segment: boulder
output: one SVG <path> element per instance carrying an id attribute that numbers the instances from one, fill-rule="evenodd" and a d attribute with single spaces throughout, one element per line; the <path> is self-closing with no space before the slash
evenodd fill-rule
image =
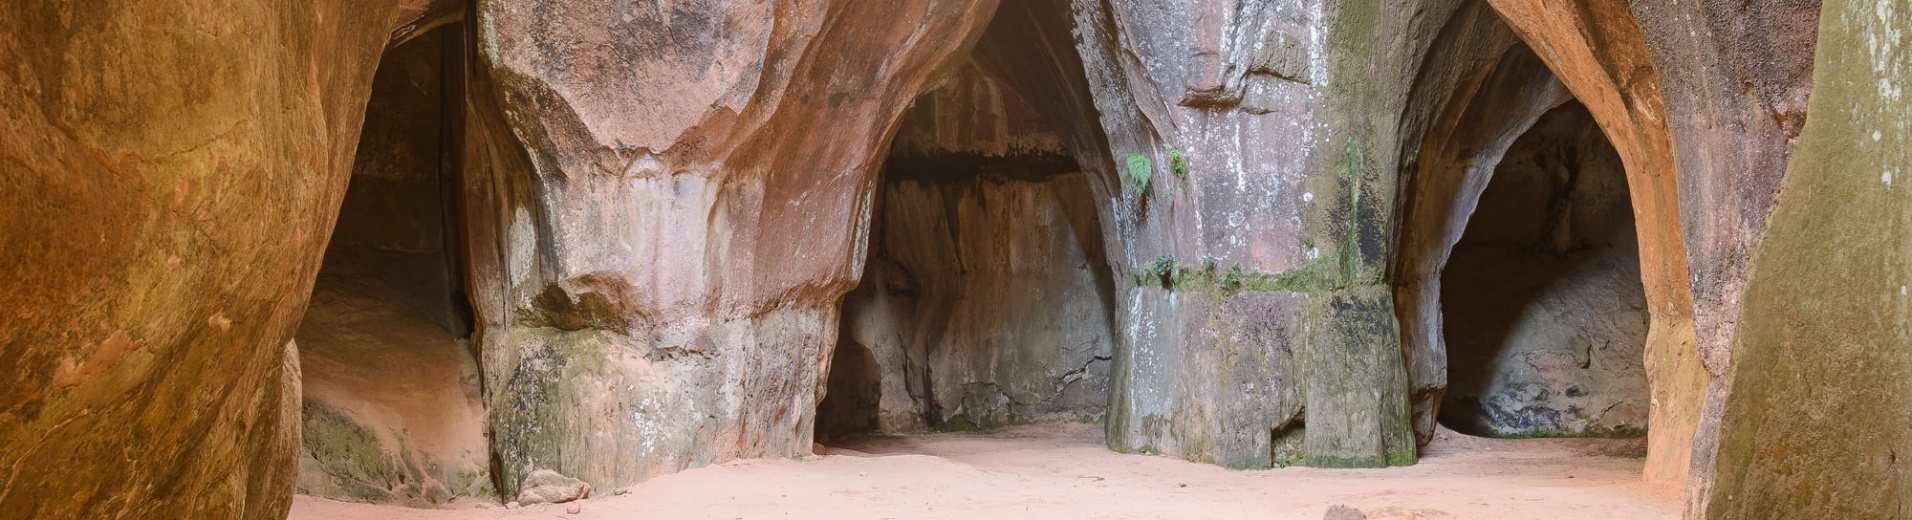
<path id="1" fill-rule="evenodd" d="M 516 502 L 522 504 L 561 503 L 587 498 L 591 489 L 590 485 L 581 480 L 569 477 L 551 470 L 541 469 L 530 472 L 523 480 Z"/>

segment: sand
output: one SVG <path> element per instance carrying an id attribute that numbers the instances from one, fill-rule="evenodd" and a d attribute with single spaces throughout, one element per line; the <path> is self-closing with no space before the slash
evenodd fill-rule
<path id="1" fill-rule="evenodd" d="M 744 460 L 657 477 L 615 495 L 602 492 L 581 503 L 581 514 L 566 514 L 566 505 L 535 505 L 512 511 L 488 502 L 465 502 L 439 510 L 345 503 L 305 496 L 296 497 L 291 520 L 618 519 L 634 518 L 793 519 L 980 518 L 1321 519 L 1328 506 L 1342 504 L 1364 510 L 1369 519 L 1678 519 L 1681 508 L 1677 487 L 1642 482 L 1642 441 L 1574 439 L 1491 440 L 1442 431 L 1417 466 L 1367 470 L 1295 468 L 1239 471 L 1159 456 L 1118 454 L 1104 448 L 1100 427 L 1081 423 L 1017 427 L 989 434 L 948 433 L 871 438 L 826 450 L 826 455 L 800 460 Z"/>

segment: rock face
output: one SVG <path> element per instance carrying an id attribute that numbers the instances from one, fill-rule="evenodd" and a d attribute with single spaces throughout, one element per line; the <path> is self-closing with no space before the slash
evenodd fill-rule
<path id="1" fill-rule="evenodd" d="M 1683 480 L 1709 377 L 1700 363 L 1692 320 L 1694 309 L 1682 223 L 1692 208 L 1680 205 L 1682 180 L 1676 172 L 1663 92 L 1694 88 L 1695 95 L 1713 95 L 1703 86 L 1685 82 L 1686 69 L 1660 67 L 1642 32 L 1641 19 L 1657 23 L 1671 21 L 1636 15 L 1633 5 L 1620 0 L 1580 0 L 1558 3 L 1523 0 L 1494 0 L 1493 6 L 1599 123 L 1625 165 L 1640 247 L 1640 272 L 1650 317 L 1645 363 L 1655 405 L 1649 433 L 1648 480 L 1675 482 Z M 1704 153 L 1730 154 L 1726 150 L 1710 150 Z"/>
<path id="2" fill-rule="evenodd" d="M 649 3 L 532 1 L 481 3 L 475 14 L 479 67 L 475 74 L 466 202 L 472 264 L 471 286 L 499 487 L 513 490 L 533 470 L 550 469 L 605 489 L 621 487 L 652 475 L 736 457 L 793 456 L 810 451 L 816 409 L 837 330 L 838 300 L 861 272 L 876 171 L 883 147 L 909 103 L 974 43 L 996 3 L 976 0 L 839 1 L 814 4 L 710 1 Z"/>
<path id="3" fill-rule="evenodd" d="M 516 502 L 521 504 L 560 503 L 568 502 L 588 497 L 591 487 L 583 481 L 565 476 L 550 470 L 537 470 L 526 476 L 521 483 L 521 491 Z"/>
<path id="4" fill-rule="evenodd" d="M 1494 6 L 1600 120 L 1627 164 L 1641 238 L 1642 274 L 1653 319 L 1646 356 L 1655 407 L 1647 470 L 1648 480 L 1690 483 L 1689 496 L 1706 497 L 1721 410 L 1728 398 L 1736 320 L 1750 247 L 1760 235 L 1805 113 L 1803 101 L 1811 90 L 1811 57 L 1817 35 L 1819 1 L 1809 0 L 1737 4 L 1717 2 L 1666 2 L 1491 0 Z M 1705 508 L 1704 501 L 1694 501 L 1695 512 Z"/>
<path id="5" fill-rule="evenodd" d="M 378 58 L 399 18 L 396 2 L 321 1 L 292 4 L 269 2 L 159 2 L 112 4 L 7 3 L 0 15 L 0 104 L 0 269 L 7 281 L 0 296 L 0 408 L 0 515 L 37 518 L 282 518 L 291 501 L 299 442 L 298 371 L 288 342 L 298 326 L 353 164 L 353 151 Z"/>
<path id="6" fill-rule="evenodd" d="M 1324 41 L 1371 41 L 1374 34 L 1399 32 L 1350 9 L 1329 18 L 1317 2 L 1258 2 L 1229 7 L 1216 2 L 1189 6 L 1117 1 L 1074 5 L 1078 45 L 1110 151 L 1107 172 L 1123 181 L 1111 195 L 1111 263 L 1121 282 L 1117 325 L 1125 333 L 1113 363 L 1109 425 L 1110 447 L 1125 451 L 1161 452 L 1240 468 L 1299 463 L 1329 466 L 1372 466 L 1412 462 L 1415 448 L 1407 422 L 1407 383 L 1390 295 L 1383 289 L 1393 179 L 1380 166 L 1393 164 L 1392 146 L 1377 146 L 1366 124 L 1370 99 L 1352 85 L 1399 85 L 1352 63 L 1388 59 L 1370 46 L 1325 46 Z"/>
<path id="7" fill-rule="evenodd" d="M 892 145 L 874 212 L 868 258 L 859 288 L 844 297 L 840 345 L 872 353 L 881 377 L 876 424 L 884 432 L 984 428 L 1036 420 L 1095 419 L 1106 409 L 1108 372 L 1114 333 L 1110 323 L 1110 280 L 1089 180 L 1040 115 L 1011 88 L 972 65 L 959 70 L 944 86 L 918 99 Z"/>
<path id="8" fill-rule="evenodd" d="M 879 360 L 902 360 L 901 365 L 881 362 L 885 389 L 906 389 L 915 382 L 914 408 L 882 409 L 885 426 L 911 427 L 896 415 L 911 415 L 933 427 L 947 429 L 985 428 L 1044 419 L 1097 418 L 1106 408 L 1108 368 L 1113 346 L 1107 301 L 1097 278 L 1106 264 L 1091 261 L 1076 233 L 1099 231 L 1082 174 L 1057 174 L 1042 180 L 899 178 L 906 175 L 893 168 L 880 204 L 882 241 L 864 281 L 873 284 L 866 301 L 845 300 L 847 327 L 858 328 L 851 341 L 873 336 Z"/>
<path id="9" fill-rule="evenodd" d="M 1725 405 L 1711 496 L 1688 498 L 1709 506 L 1703 518 L 1888 517 L 1904 514 L 1904 498 L 1912 493 L 1897 454 L 1912 449 L 1911 359 L 1904 348 L 1908 334 L 1907 260 L 1912 247 L 1905 181 L 1912 159 L 1911 116 L 1905 110 L 1907 84 L 1912 86 L 1912 54 L 1905 47 L 1912 14 L 1904 5 L 1840 1 L 1825 4 L 1813 74 L 1812 108 L 1764 235 L 1753 254 L 1740 307 L 1731 397 Z"/>

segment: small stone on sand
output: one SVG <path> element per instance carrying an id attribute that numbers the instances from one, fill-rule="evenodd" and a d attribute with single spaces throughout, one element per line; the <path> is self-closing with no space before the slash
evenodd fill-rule
<path id="1" fill-rule="evenodd" d="M 1361 510 L 1342 505 L 1333 505 L 1327 511 L 1323 520 L 1367 520 L 1368 518 Z"/>

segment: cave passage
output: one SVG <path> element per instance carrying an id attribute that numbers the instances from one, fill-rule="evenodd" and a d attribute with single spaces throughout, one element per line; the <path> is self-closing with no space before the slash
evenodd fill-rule
<path id="1" fill-rule="evenodd" d="M 985 429 L 1030 421 L 1094 419 L 1105 409 L 1112 340 L 1098 222 L 1086 175 L 1046 131 L 1031 121 L 1012 120 L 1004 125 L 1011 134 L 936 134 L 953 117 L 1033 117 L 1010 92 L 973 71 L 919 100 L 887 159 L 872 220 L 871 238 L 861 284 L 844 298 L 839 343 L 827 377 L 828 391 L 819 406 L 817 437 L 826 443 L 855 433 Z M 1004 103 L 976 110 L 975 103 Z M 975 130 L 979 122 L 954 123 Z"/>
<path id="2" fill-rule="evenodd" d="M 1643 356 L 1649 323 L 1628 185 L 1621 160 L 1585 107 L 1574 101 L 1550 110 L 1514 142 L 1497 166 L 1442 274 L 1440 302 L 1449 357 L 1449 386 L 1439 413 L 1440 423 L 1461 433 L 1492 437 L 1633 436 L 1644 435 L 1650 410 Z"/>
<path id="3" fill-rule="evenodd" d="M 463 289 L 456 196 L 462 108 L 461 23 L 423 34 L 389 51 L 376 73 L 350 181 L 304 320 L 295 335 L 302 371 L 303 442 L 298 490 L 303 493 L 349 500 L 420 505 L 445 503 L 455 497 L 491 495 L 477 363 L 469 344 L 472 325 L 470 305 Z"/>
<path id="4" fill-rule="evenodd" d="M 1003 5 L 975 49 L 939 86 L 919 96 L 898 125 L 876 187 L 864 268 L 859 285 L 843 299 L 838 343 L 817 417 L 816 437 L 826 443 L 862 432 L 902 433 L 932 430 L 981 430 L 1032 421 L 1098 421 L 1107 409 L 1110 362 L 1113 355 L 1113 286 L 1097 204 L 1099 179 L 1077 162 L 1078 154 L 1106 154 L 1071 38 L 1069 11 L 1055 4 L 1017 4 Z"/>

